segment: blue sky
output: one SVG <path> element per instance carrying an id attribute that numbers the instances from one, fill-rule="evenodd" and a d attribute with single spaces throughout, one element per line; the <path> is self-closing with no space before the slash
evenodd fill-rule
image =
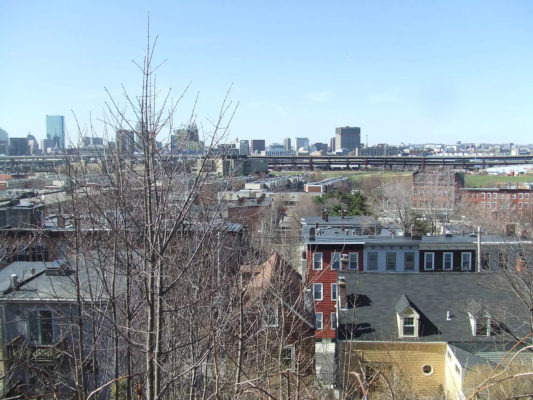
<path id="1" fill-rule="evenodd" d="M 533 143 L 533 1 L 455 1 L 451 0 L 403 1 L 198 1 L 18 1 L 0 0 L 0 126 L 13 137 L 23 136 L 30 132 L 40 139 L 45 135 L 45 114 L 64 114 L 70 136 L 76 140 L 78 135 L 74 115 L 83 129 L 87 129 L 92 119 L 97 135 L 103 130 L 100 122 L 107 99 L 104 87 L 122 103 L 121 84 L 133 95 L 139 92 L 141 76 L 131 60 L 142 60 L 146 42 L 146 22 L 149 11 L 152 35 L 159 35 L 155 60 L 166 61 L 158 72 L 158 88 L 171 88 L 176 98 L 190 82 L 190 86 L 176 116 L 176 124 L 187 120 L 198 93 L 197 123 L 208 129 L 230 87 L 229 99 L 239 106 L 230 128 L 231 138 L 248 139 L 265 138 L 267 143 L 282 142 L 284 137 L 308 136 L 312 142 L 327 142 L 337 126 L 361 126 L 363 140 L 370 144 L 440 142 L 453 143 L 457 141 Z"/>

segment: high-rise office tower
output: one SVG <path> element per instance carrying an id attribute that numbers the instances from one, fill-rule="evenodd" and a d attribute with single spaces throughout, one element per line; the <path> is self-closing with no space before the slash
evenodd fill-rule
<path id="1" fill-rule="evenodd" d="M 64 120 L 64 116 L 58 115 L 46 115 L 46 138 L 54 141 L 55 146 L 63 150 L 65 149 L 65 135 Z"/>
<path id="2" fill-rule="evenodd" d="M 250 153 L 250 149 L 249 142 L 248 140 L 240 140 L 239 145 L 239 154 L 242 155 L 247 155 Z"/>
<path id="3" fill-rule="evenodd" d="M 8 154 L 9 145 L 8 140 L 8 133 L 4 130 L 0 128 L 0 154 L 8 155 L 6 154 Z"/>
<path id="4" fill-rule="evenodd" d="M 335 144 L 335 137 L 331 138 L 330 139 L 330 143 L 329 148 L 328 150 L 332 152 L 335 152 L 336 147 Z"/>
<path id="5" fill-rule="evenodd" d="M 291 139 L 287 137 L 286 139 L 285 137 L 283 144 L 284 142 L 284 148 L 286 152 L 292 151 L 291 150 Z"/>
<path id="6" fill-rule="evenodd" d="M 29 148 L 27 138 L 15 138 L 11 137 L 13 138 L 9 138 L 9 154 L 13 156 L 22 156 L 29 155 Z"/>
<path id="7" fill-rule="evenodd" d="M 296 140 L 296 150 L 299 151 L 297 150 L 303 149 L 303 151 L 308 151 L 309 149 L 309 139 L 307 138 L 297 137 Z"/>
<path id="8" fill-rule="evenodd" d="M 135 131 L 125 130 L 116 130 L 116 144 L 119 154 L 126 155 L 133 155 L 135 151 Z"/>
<path id="9" fill-rule="evenodd" d="M 351 127 L 348 126 L 344 127 L 340 127 L 336 128 L 335 133 L 335 151 L 344 151 L 351 152 L 360 147 L 360 139 L 361 131 L 359 127 Z"/>
<path id="10" fill-rule="evenodd" d="M 259 139 L 253 139 L 255 140 L 251 140 L 251 142 L 250 149 L 251 153 L 260 153 L 263 151 L 265 151 L 265 140 Z"/>

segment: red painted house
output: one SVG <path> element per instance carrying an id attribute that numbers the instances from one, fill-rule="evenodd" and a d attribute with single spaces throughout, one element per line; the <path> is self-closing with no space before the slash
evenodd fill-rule
<path id="1" fill-rule="evenodd" d="M 302 221 L 304 225 L 303 232 L 306 247 L 305 254 L 307 261 L 307 275 L 306 280 L 307 286 L 312 292 L 315 311 L 315 339 L 334 339 L 336 335 L 336 305 L 338 292 L 337 281 L 337 271 L 342 270 L 357 270 L 362 271 L 363 265 L 363 242 L 357 242 L 357 236 L 373 234 L 379 232 L 379 223 L 372 218 L 356 216 L 340 216 L 330 217 L 325 213 L 320 217 L 307 217 Z M 329 230 L 344 232 L 332 238 L 327 234 Z"/>

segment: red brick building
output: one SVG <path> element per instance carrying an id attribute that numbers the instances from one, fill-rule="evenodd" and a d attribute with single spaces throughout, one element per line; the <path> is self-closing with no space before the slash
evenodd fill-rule
<path id="1" fill-rule="evenodd" d="M 461 190 L 461 196 L 463 204 L 465 207 L 483 211 L 489 214 L 497 213 L 520 217 L 531 216 L 533 212 L 533 184 L 523 185 L 524 186 L 511 185 L 492 188 L 465 188 Z"/>

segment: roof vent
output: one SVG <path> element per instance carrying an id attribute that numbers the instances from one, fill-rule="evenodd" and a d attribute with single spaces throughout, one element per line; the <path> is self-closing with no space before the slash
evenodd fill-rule
<path id="1" fill-rule="evenodd" d="M 18 275 L 16 274 L 11 274 L 10 279 L 10 284 L 11 288 L 16 288 L 19 282 L 18 279 Z"/>
<path id="2" fill-rule="evenodd" d="M 445 235 L 447 238 L 451 238 L 453 236 L 451 231 L 450 230 L 446 230 Z"/>

